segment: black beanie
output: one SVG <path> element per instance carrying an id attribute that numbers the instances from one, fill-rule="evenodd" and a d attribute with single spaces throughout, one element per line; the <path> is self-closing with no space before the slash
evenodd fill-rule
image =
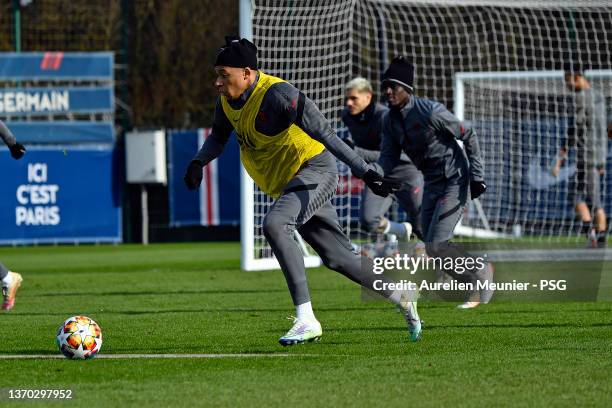
<path id="1" fill-rule="evenodd" d="M 391 83 L 395 83 L 401 85 L 408 91 L 412 93 L 414 89 L 413 85 L 414 81 L 414 65 L 407 61 L 402 55 L 394 58 L 382 77 L 382 83 L 383 87 Z"/>
<path id="2" fill-rule="evenodd" d="M 257 48 L 253 43 L 246 39 L 233 36 L 225 36 L 226 45 L 221 47 L 216 57 L 215 66 L 224 66 L 242 68 L 248 67 L 254 69 L 258 69 L 257 58 Z"/>

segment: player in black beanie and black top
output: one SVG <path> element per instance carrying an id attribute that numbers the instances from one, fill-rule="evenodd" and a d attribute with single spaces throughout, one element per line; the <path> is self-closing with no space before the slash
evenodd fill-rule
<path id="1" fill-rule="evenodd" d="M 383 139 L 379 163 L 386 174 L 390 174 L 400 162 L 401 153 L 405 152 L 424 176 L 424 187 L 421 211 L 423 235 L 428 255 L 434 257 L 469 258 L 469 254 L 450 241 L 455 227 L 459 221 L 470 193 L 473 200 L 485 192 L 484 173 L 477 138 L 472 129 L 465 128 L 459 120 L 440 103 L 414 96 L 414 66 L 403 57 L 396 57 L 383 75 L 382 87 L 391 108 L 383 126 Z M 443 271 L 459 281 L 476 285 L 477 281 L 492 281 L 493 270 L 490 263 L 479 269 L 473 268 L 459 274 L 451 267 Z M 489 290 L 475 291 L 460 308 L 470 308 L 489 301 L 493 293 Z M 463 141 L 464 149 L 459 145 L 458 140 Z"/>

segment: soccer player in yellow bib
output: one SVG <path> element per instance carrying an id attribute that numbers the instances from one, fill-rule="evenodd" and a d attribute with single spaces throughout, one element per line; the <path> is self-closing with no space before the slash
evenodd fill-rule
<path id="1" fill-rule="evenodd" d="M 373 273 L 372 261 L 355 253 L 348 238 L 343 232 L 331 201 L 336 191 L 338 178 L 335 157 L 346 163 L 357 177 L 361 177 L 371 190 L 385 197 L 399 188 L 399 183 L 384 178 L 341 141 L 312 101 L 286 81 L 258 70 L 257 49 L 249 40 L 226 36 L 226 45 L 219 50 L 214 67 L 217 77 L 215 84 L 220 94 L 217 102 L 212 132 L 187 168 L 184 181 L 189 189 L 198 189 L 202 180 L 203 167 L 220 155 L 232 131 L 236 131 L 243 165 L 260 189 L 276 199 L 263 221 L 264 234 L 282 268 L 297 314 L 293 327 L 278 341 L 283 345 L 291 345 L 320 339 L 322 332 L 321 326 L 313 312 L 301 250 L 293 237 L 296 229 L 319 255 L 325 265 L 367 288 L 374 289 L 374 282 L 387 279 Z M 421 327 L 414 296 L 403 291 L 384 290 L 379 293 L 404 309 L 411 339 L 416 342 L 420 337 Z"/>

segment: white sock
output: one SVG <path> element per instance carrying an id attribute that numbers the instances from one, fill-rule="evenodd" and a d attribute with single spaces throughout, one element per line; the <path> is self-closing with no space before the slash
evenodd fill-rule
<path id="1" fill-rule="evenodd" d="M 403 238 L 407 235 L 406 227 L 401 223 L 394 222 L 389 220 L 385 229 L 384 233 L 387 234 L 393 234 Z"/>
<path id="2" fill-rule="evenodd" d="M 389 298 L 388 298 L 391 302 L 405 310 L 412 320 L 420 320 L 416 309 L 416 299 L 417 295 L 418 294 L 400 290 L 394 290 Z M 402 302 L 402 295 L 405 295 L 409 298 L 414 298 L 415 301 L 406 301 Z"/>
<path id="3" fill-rule="evenodd" d="M 13 279 L 11 274 L 10 271 L 9 271 L 5 277 L 5 278 L 2 279 L 2 286 L 5 287 L 9 287 L 11 284 Z"/>
<path id="4" fill-rule="evenodd" d="M 400 290 L 394 290 L 391 295 L 388 299 L 393 303 L 397 305 L 401 306 L 401 301 L 402 291 Z"/>
<path id="5" fill-rule="evenodd" d="M 296 311 L 298 321 L 299 320 L 316 320 L 315 316 L 313 311 L 311 301 L 304 303 L 296 306 Z"/>
<path id="6" fill-rule="evenodd" d="M 387 234 L 387 236 L 388 242 L 392 243 L 397 242 L 397 235 L 393 234 Z"/>

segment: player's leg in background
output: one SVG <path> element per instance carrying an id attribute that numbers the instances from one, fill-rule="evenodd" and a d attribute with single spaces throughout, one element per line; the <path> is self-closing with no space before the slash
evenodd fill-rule
<path id="1" fill-rule="evenodd" d="M 22 278 L 20 274 L 10 271 L 0 262 L 0 281 L 1 283 L 3 300 L 2 307 L 3 310 L 9 310 L 13 308 L 15 301 L 16 293 L 22 282 Z"/>
<path id="2" fill-rule="evenodd" d="M 403 240 L 409 240 L 413 232 L 413 226 L 410 222 L 406 223 L 401 223 L 390 220 L 385 216 L 396 196 L 381 197 L 374 194 L 367 186 L 363 191 L 361 199 L 360 217 L 360 221 L 366 231 L 370 233 L 377 232 L 391 237 L 390 241 L 394 241 L 396 237 Z M 400 165 L 393 170 L 389 177 L 404 183 L 406 182 L 406 176 L 405 171 L 401 171 L 406 165 Z M 378 171 L 382 172 L 382 168 L 378 167 Z M 403 188 L 408 188 L 408 184 Z"/>
<path id="3" fill-rule="evenodd" d="M 582 201 L 576 204 L 576 212 L 582 222 L 591 224 L 592 220 L 591 213 L 586 202 Z"/>
<path id="4" fill-rule="evenodd" d="M 468 182 L 467 175 L 463 175 L 448 180 L 444 180 L 428 185 L 424 193 L 423 206 L 423 226 L 425 234 L 427 251 L 429 256 L 441 258 L 466 259 L 472 257 L 469 253 L 458 245 L 450 242 L 454 229 L 462 214 L 468 198 Z M 476 282 L 492 281 L 492 265 L 488 264 L 481 268 L 467 268 L 459 273 L 453 268 L 444 268 L 444 272 L 461 282 L 470 283 L 476 287 Z M 464 308 L 476 306 L 480 302 L 487 303 L 493 294 L 491 290 L 474 291 L 466 303 Z"/>
<path id="5" fill-rule="evenodd" d="M 394 199 L 390 196 L 386 197 L 382 197 L 375 194 L 366 186 L 364 186 L 361 197 L 360 208 L 360 222 L 363 229 L 368 233 L 373 234 L 378 233 L 381 225 L 381 222 L 392 203 Z"/>
<path id="6" fill-rule="evenodd" d="M 596 209 L 595 214 L 595 219 L 597 230 L 597 245 L 600 249 L 607 245 L 607 224 L 606 215 L 604 209 L 601 207 Z"/>
<path id="7" fill-rule="evenodd" d="M 401 207 L 408 214 L 408 221 L 412 226 L 412 232 L 417 238 L 414 255 L 418 256 L 425 256 L 425 249 L 424 238 L 422 230 L 422 213 L 421 209 L 423 197 L 423 187 L 424 183 L 422 173 L 411 163 L 405 165 L 397 166 L 391 174 L 390 177 L 404 181 L 402 189 L 394 194 Z"/>
<path id="8" fill-rule="evenodd" d="M 455 216 L 458 222 L 461 210 L 460 200 L 458 194 L 455 200 L 450 201 L 448 197 L 447 184 L 447 180 L 442 180 L 436 182 L 428 183 L 424 188 L 424 192 L 422 201 L 421 216 L 422 227 L 428 255 L 437 257 L 446 250 L 453 250 L 454 246 L 446 248 L 444 244 L 449 241 L 452 236 L 452 231 L 443 230 L 443 227 L 449 226 L 452 222 L 451 216 Z M 447 270 L 442 271 L 460 282 L 469 283 L 475 283 L 472 274 L 457 274 L 453 269 Z M 448 213 L 452 207 L 448 204 L 455 204 L 456 212 Z M 445 215 L 441 219 L 446 222 L 439 226 L 441 215 Z M 461 256 L 461 252 L 456 252 L 454 256 Z M 434 241 L 434 237 L 437 237 L 438 242 Z"/>
<path id="9" fill-rule="evenodd" d="M 360 208 L 360 223 L 362 227 L 368 235 L 376 235 L 376 243 L 373 244 L 369 242 L 362 245 L 361 250 L 362 254 L 369 257 L 380 256 L 384 247 L 384 235 L 382 232 L 387 221 L 385 215 L 394 200 L 391 196 L 386 197 L 382 197 L 375 194 L 365 185 L 361 195 Z"/>
<path id="10" fill-rule="evenodd" d="M 597 233 L 593 225 L 593 219 L 591 211 L 587 203 L 590 195 L 589 192 L 589 188 L 590 184 L 589 179 L 593 179 L 591 173 L 585 164 L 578 164 L 576 173 L 575 182 L 571 183 L 570 195 L 575 205 L 575 213 L 582 225 L 581 232 L 586 234 L 588 246 L 593 248 L 597 246 Z"/>
<path id="11" fill-rule="evenodd" d="M 606 246 L 606 232 L 607 226 L 605 213 L 602 200 L 601 187 L 603 175 L 603 171 L 597 168 L 592 168 L 587 175 L 586 186 L 586 190 L 587 198 L 591 205 L 594 215 L 595 242 L 593 246 L 601 248 Z"/>
<path id="12" fill-rule="evenodd" d="M 350 241 L 341 229 L 336 211 L 330 200 L 322 207 L 303 225 L 299 229 L 301 236 L 308 242 L 321 258 L 324 264 L 329 268 L 342 274 L 367 289 L 374 290 L 374 282 L 379 279 L 383 284 L 392 282 L 383 275 L 373 274 L 373 261 L 367 257 L 359 255 L 353 251 Z M 417 310 L 416 298 L 418 295 L 416 290 L 411 292 L 398 290 L 393 291 L 387 290 L 374 291 L 403 308 L 404 314 L 412 342 L 420 339 L 421 325 Z"/>

